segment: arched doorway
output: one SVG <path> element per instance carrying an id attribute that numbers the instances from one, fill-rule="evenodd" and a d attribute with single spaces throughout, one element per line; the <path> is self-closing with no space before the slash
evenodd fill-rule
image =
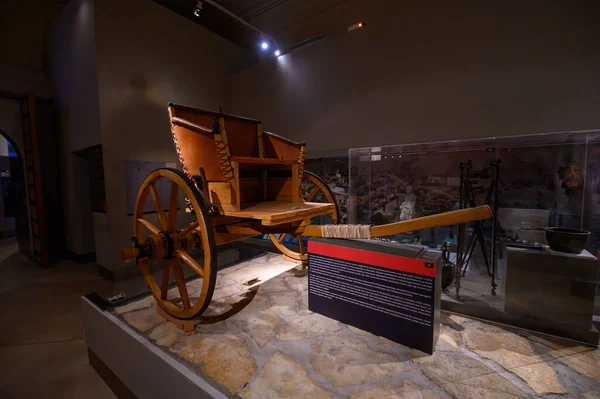
<path id="1" fill-rule="evenodd" d="M 31 241 L 26 178 L 22 153 L 16 143 L 4 131 L 0 130 L 0 259 L 5 258 L 18 250 L 31 258 Z"/>

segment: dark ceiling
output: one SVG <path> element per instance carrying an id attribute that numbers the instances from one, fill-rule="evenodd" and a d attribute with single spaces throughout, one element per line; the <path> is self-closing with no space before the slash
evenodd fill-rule
<path id="1" fill-rule="evenodd" d="M 284 52 L 300 43 L 319 36 L 329 36 L 346 32 L 348 27 L 360 21 L 371 23 L 397 11 L 401 3 L 405 5 L 407 1 L 389 0 L 223 0 L 216 0 L 217 3 L 256 27 L 266 35 L 276 41 Z M 197 0 L 153 0 L 156 2 L 245 48 L 257 50 L 261 35 L 248 27 L 204 1 L 202 14 L 198 17 L 194 16 Z"/>

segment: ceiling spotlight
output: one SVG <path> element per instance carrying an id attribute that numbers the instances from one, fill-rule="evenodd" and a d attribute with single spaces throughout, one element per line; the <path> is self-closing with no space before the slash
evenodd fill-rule
<path id="1" fill-rule="evenodd" d="M 282 54 L 281 53 L 280 50 L 276 50 L 274 53 L 275 56 L 278 57 Z"/>
<path id="2" fill-rule="evenodd" d="M 264 41 L 261 43 L 261 47 L 264 51 L 265 50 L 269 48 L 269 46 L 268 42 Z"/>
<path id="3" fill-rule="evenodd" d="M 194 11 L 194 15 L 199 18 L 203 10 L 203 4 L 201 0 L 200 0 L 198 1 L 197 2 L 196 7 Z"/>
<path id="4" fill-rule="evenodd" d="M 362 22 L 358 22 L 358 23 L 352 25 L 347 28 L 348 31 L 352 31 L 358 29 L 360 29 L 366 26 L 366 23 Z"/>

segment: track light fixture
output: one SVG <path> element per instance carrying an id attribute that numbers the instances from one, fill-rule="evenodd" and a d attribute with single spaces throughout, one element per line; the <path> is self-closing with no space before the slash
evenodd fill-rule
<path id="1" fill-rule="evenodd" d="M 203 9 L 203 4 L 201 0 L 198 0 L 196 6 L 195 11 L 194 9 L 194 14 L 196 17 L 200 17 L 202 13 Z"/>

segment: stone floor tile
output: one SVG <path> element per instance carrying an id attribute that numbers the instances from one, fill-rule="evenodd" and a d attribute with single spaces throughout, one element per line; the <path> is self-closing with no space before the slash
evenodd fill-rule
<path id="1" fill-rule="evenodd" d="M 600 398 L 600 390 L 594 390 L 582 394 L 583 398 L 586 399 L 596 399 Z"/>
<path id="2" fill-rule="evenodd" d="M 325 397 L 343 397 L 366 398 L 381 397 L 432 398 L 453 396 L 457 398 L 522 398 L 533 392 L 537 395 L 558 394 L 589 398 L 600 392 L 600 376 L 597 352 L 570 342 L 538 334 L 512 330 L 454 314 L 442 313 L 440 334 L 435 354 L 428 355 L 358 329 L 308 311 L 307 277 L 297 277 L 289 270 L 261 283 L 255 290 L 246 290 L 240 297 L 237 267 L 228 268 L 220 282 L 223 293 L 216 295 L 208 311 L 199 319 L 195 335 L 184 335 L 182 331 L 157 318 L 158 324 L 144 323 L 143 317 L 137 317 L 138 327 L 146 330 L 152 340 L 196 365 L 200 373 L 207 375 L 228 389 L 230 393 L 244 398 Z M 248 263 L 255 270 L 272 267 L 267 274 L 286 267 L 279 255 L 257 258 Z M 144 305 L 134 306 L 124 316 L 151 310 Z M 501 366 L 515 375 L 497 371 Z M 247 277 L 255 272 L 246 270 Z M 257 361 L 263 367 L 257 371 Z"/>
<path id="3" fill-rule="evenodd" d="M 499 399 L 522 398 L 527 398 L 528 395 L 508 380 L 497 374 L 493 373 L 473 378 L 451 383 L 443 384 L 444 389 L 455 398 L 466 399 L 493 398 Z"/>
<path id="4" fill-rule="evenodd" d="M 239 395 L 245 399 L 276 399 L 293 398 L 324 399 L 332 397 L 329 393 L 316 385 L 308 376 L 306 369 L 295 359 L 285 356 L 279 352 L 275 352 L 269 359 L 259 373 Z"/>
<path id="5" fill-rule="evenodd" d="M 284 278 L 284 280 L 290 288 L 296 292 L 296 293 L 303 294 L 307 293 L 308 287 L 308 279 L 305 277 L 297 277 L 293 275 L 287 274 Z"/>
<path id="6" fill-rule="evenodd" d="M 529 340 L 511 332 L 497 327 L 478 322 L 478 329 L 466 329 L 462 334 L 466 346 L 478 354 L 486 358 L 496 362 L 506 369 L 542 362 L 548 358 L 547 354 L 552 350 L 549 347 Z"/>
<path id="7" fill-rule="evenodd" d="M 117 307 L 114 309 L 116 314 L 120 315 L 134 311 L 143 309 L 151 307 L 157 304 L 153 296 L 150 295 L 142 299 L 127 304 L 122 306 Z"/>
<path id="8" fill-rule="evenodd" d="M 416 365 L 431 379 L 439 384 L 451 382 L 456 382 L 493 373 L 494 371 L 478 360 L 466 356 L 460 353 L 444 352 L 435 352 L 433 355 L 416 358 L 411 361 Z"/>
<path id="9" fill-rule="evenodd" d="M 353 385 L 368 382 L 372 383 L 382 379 L 390 378 L 397 375 L 406 369 L 407 365 L 395 356 L 382 352 L 377 352 L 369 349 L 366 343 L 361 340 L 355 338 L 335 336 L 330 336 L 324 338 L 315 345 L 312 352 L 310 362 L 313 369 L 318 374 L 331 380 L 334 385 L 338 386 Z"/>
<path id="10" fill-rule="evenodd" d="M 337 331 L 341 329 L 340 323 L 334 320 L 319 314 L 314 313 L 295 318 L 281 328 L 278 337 L 279 341 L 290 341 L 305 340 L 320 336 L 323 336 Z"/>
<path id="11" fill-rule="evenodd" d="M 258 346 L 262 347 L 268 342 L 277 334 L 281 320 L 273 310 L 269 309 L 270 305 L 268 299 L 262 296 L 256 295 L 250 304 L 240 312 L 230 318 L 228 322 L 232 325 L 249 335 L 254 339 Z"/>
<path id="12" fill-rule="evenodd" d="M 239 391 L 256 371 L 256 364 L 250 351 L 243 340 L 237 336 L 222 334 L 198 334 L 184 337 L 170 350 L 190 362 L 196 364 L 202 364 L 201 369 L 202 373 L 211 377 L 217 382 L 226 387 L 232 395 Z"/>
<path id="13" fill-rule="evenodd" d="M 269 299 L 273 310 L 274 310 L 283 316 L 290 318 L 298 315 L 299 307 L 299 302 L 295 293 L 286 293 L 284 294 L 270 294 Z"/>
<path id="14" fill-rule="evenodd" d="M 532 341 L 546 346 L 552 349 L 549 353 L 554 357 L 561 357 L 589 351 L 594 349 L 588 346 L 564 339 L 537 333 L 529 332 L 523 332 L 523 334 L 528 339 Z"/>
<path id="15" fill-rule="evenodd" d="M 573 370 L 581 374 L 594 379 L 600 382 L 600 355 L 597 349 L 586 352 L 560 358 L 559 360 L 564 364 Z"/>
<path id="16" fill-rule="evenodd" d="M 377 344 L 382 345 L 398 345 L 397 343 L 384 337 L 378 336 L 375 335 L 367 331 L 363 330 L 360 329 L 353 326 L 347 325 L 348 329 L 352 332 L 361 336 L 369 338 L 377 338 Z"/>
<path id="17" fill-rule="evenodd" d="M 150 339 L 152 339 L 157 345 L 164 346 L 171 346 L 176 342 L 184 335 L 184 331 L 180 328 L 169 322 L 166 321 L 153 328 L 149 335 Z"/>
<path id="18" fill-rule="evenodd" d="M 469 318 L 459 315 L 446 312 L 441 312 L 440 320 L 441 324 L 461 331 L 463 324 L 474 320 Z"/>
<path id="19" fill-rule="evenodd" d="M 158 314 L 155 308 L 144 308 L 146 309 L 139 310 L 132 312 L 124 314 L 123 317 L 129 325 L 133 327 L 142 332 L 145 332 L 165 321 L 163 317 Z"/>
<path id="20" fill-rule="evenodd" d="M 442 397 L 430 389 L 422 387 L 411 381 L 405 379 L 402 386 L 397 388 L 389 384 L 385 384 L 374 388 L 357 392 L 351 396 L 351 399 L 393 399 L 397 398 L 416 399 L 437 399 Z"/>
<path id="21" fill-rule="evenodd" d="M 442 327 L 440 331 L 435 349 L 437 351 L 459 351 L 460 333 L 450 328 Z"/>
<path id="22" fill-rule="evenodd" d="M 558 394 L 564 394 L 569 393 L 560 381 L 557 371 L 547 363 L 538 363 L 511 369 L 511 371 L 523 379 L 535 393 L 540 395 L 553 393 Z"/>

